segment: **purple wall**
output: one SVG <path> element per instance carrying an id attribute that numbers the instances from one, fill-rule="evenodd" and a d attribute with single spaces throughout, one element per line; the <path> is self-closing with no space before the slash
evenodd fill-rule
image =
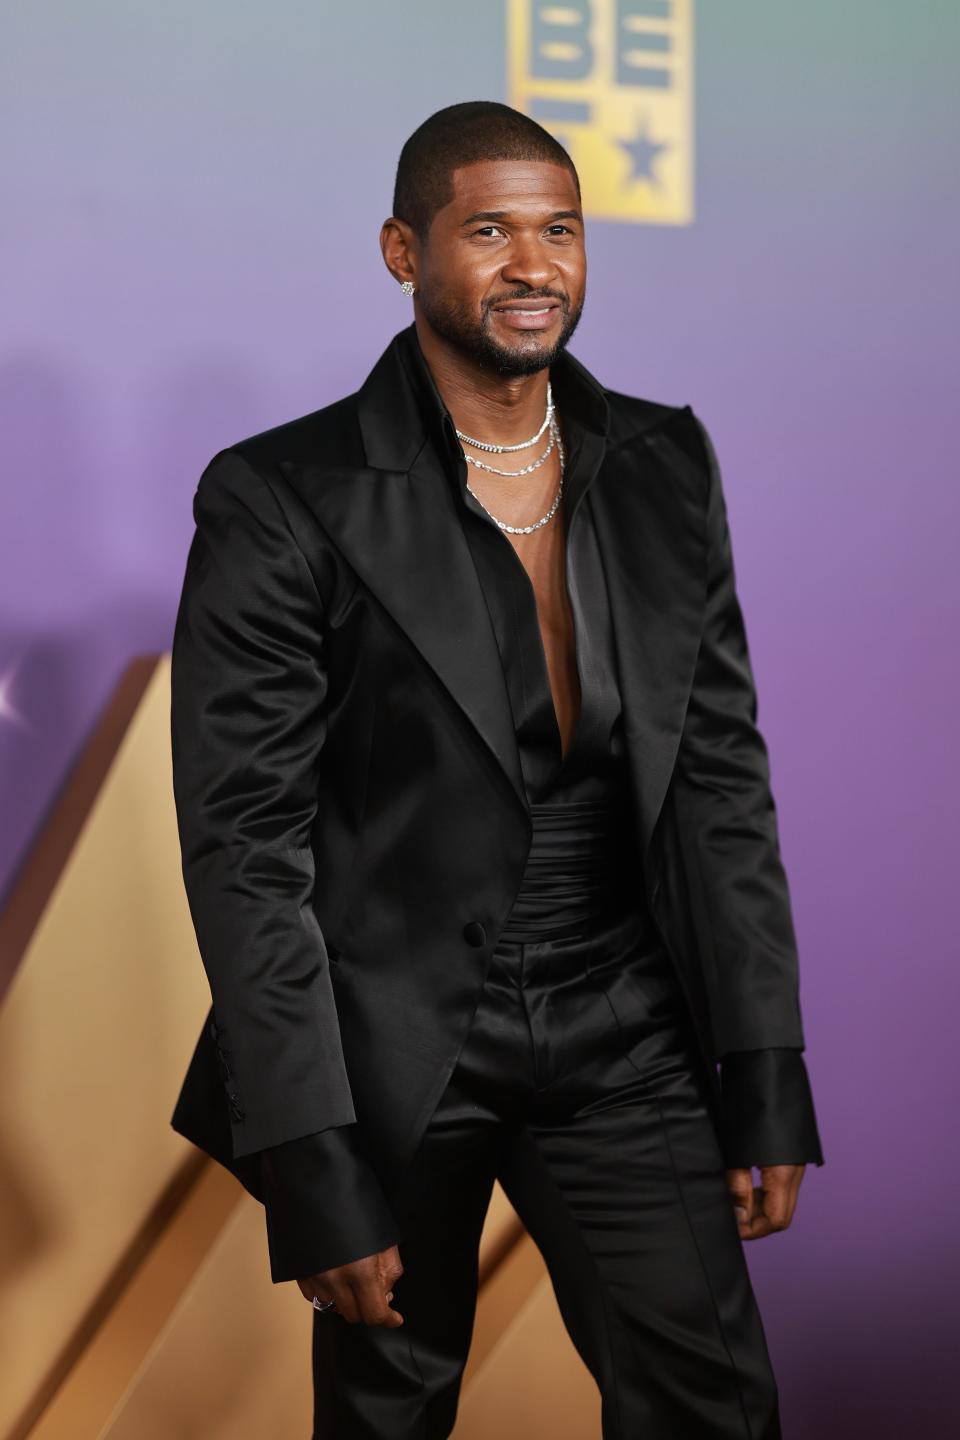
<path id="1" fill-rule="evenodd" d="M 696 41 L 696 223 L 682 228 L 591 222 L 589 306 L 572 350 L 612 387 L 696 408 L 719 448 L 801 947 L 807 1048 L 828 1164 L 808 1171 L 794 1226 L 748 1248 L 792 1437 L 954 1435 L 960 1418 L 946 1335 L 958 1319 L 956 1016 L 960 967 L 947 868 L 957 854 L 956 673 L 958 274 L 957 83 L 960 6 L 928 0 L 770 6 L 732 2 L 698 7 Z M 0 886 L 6 891 L 123 669 L 134 654 L 167 650 L 192 524 L 190 501 L 202 466 L 219 447 L 353 389 L 411 310 L 381 264 L 377 243 L 401 140 L 429 112 L 454 100 L 505 95 L 504 22 L 499 5 L 317 7 L 280 0 L 271 7 L 51 3 L 6 16 L 0 82 L 4 103 L 0 412 L 3 481 L 0 523 Z"/>

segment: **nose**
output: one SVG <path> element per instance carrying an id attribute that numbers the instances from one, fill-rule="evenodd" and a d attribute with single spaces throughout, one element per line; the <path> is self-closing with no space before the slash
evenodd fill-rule
<path id="1" fill-rule="evenodd" d="M 554 257 L 545 243 L 535 237 L 517 237 L 501 269 L 501 277 L 505 284 L 522 284 L 534 289 L 546 285 L 557 278 L 558 272 Z"/>

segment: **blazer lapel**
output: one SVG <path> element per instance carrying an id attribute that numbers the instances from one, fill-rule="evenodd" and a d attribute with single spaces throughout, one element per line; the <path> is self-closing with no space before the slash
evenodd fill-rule
<path id="1" fill-rule="evenodd" d="M 645 859 L 675 763 L 703 627 L 706 578 L 706 542 L 703 512 L 696 502 L 697 482 L 678 483 L 677 468 L 692 463 L 661 424 L 607 457 L 591 490 L 591 503 L 608 587 L 635 804 Z"/>
<path id="2" fill-rule="evenodd" d="M 422 382 L 402 356 L 402 332 L 389 345 L 357 394 L 357 410 L 367 465 L 298 465 L 298 486 L 346 559 L 425 659 L 488 746 L 527 816 L 529 811 L 506 680 L 487 606 L 437 445 L 431 443 L 416 386 Z M 606 578 L 620 681 L 633 792 L 645 859 L 675 762 L 702 631 L 706 580 L 706 540 L 697 477 L 676 472 L 694 464 L 663 423 L 655 422 L 645 431 L 608 451 L 588 491 Z M 426 403 L 443 412 L 442 401 L 434 394 Z"/>
<path id="3" fill-rule="evenodd" d="M 344 557 L 429 664 L 491 750 L 527 814 L 528 808 L 511 707 L 497 642 L 475 566 L 454 505 L 449 483 L 434 453 L 425 448 L 406 472 L 371 468 L 300 467 L 299 482 L 306 497 Z M 313 484 L 309 471 L 317 469 Z"/>

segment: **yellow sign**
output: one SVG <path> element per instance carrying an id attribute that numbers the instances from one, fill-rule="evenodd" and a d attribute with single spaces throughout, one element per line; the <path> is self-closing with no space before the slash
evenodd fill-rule
<path id="1" fill-rule="evenodd" d="M 568 0 L 553 4 L 538 0 L 508 0 L 508 103 L 537 120 L 565 146 L 578 170 L 586 216 L 651 223 L 688 224 L 693 220 L 693 0 Z"/>

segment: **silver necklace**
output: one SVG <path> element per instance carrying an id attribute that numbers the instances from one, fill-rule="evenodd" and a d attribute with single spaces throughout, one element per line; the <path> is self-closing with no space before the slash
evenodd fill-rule
<path id="1" fill-rule="evenodd" d="M 530 447 L 540 439 L 550 424 L 554 411 L 551 384 L 548 380 L 547 397 L 547 407 L 544 420 L 535 435 L 526 441 L 511 445 L 505 445 L 483 442 L 466 435 L 457 428 L 456 435 L 461 441 L 483 451 L 498 453 L 514 452 Z"/>
<path id="2" fill-rule="evenodd" d="M 560 462 L 560 478 L 559 487 L 549 510 L 539 520 L 528 526 L 513 526 L 501 520 L 493 514 L 467 482 L 467 488 L 488 515 L 500 529 L 515 534 L 527 534 L 533 532 L 547 523 L 556 512 L 562 496 L 563 490 L 565 463 L 565 455 L 559 429 L 554 421 L 551 426 L 552 438 L 556 441 Z"/>
<path id="3" fill-rule="evenodd" d="M 518 470 L 502 470 L 463 452 L 466 460 L 476 468 L 480 470 L 500 476 L 511 477 L 517 477 L 529 474 L 543 465 L 553 450 L 557 431 L 555 423 L 551 419 L 550 430 L 550 436 L 547 446 L 537 460 Z"/>

